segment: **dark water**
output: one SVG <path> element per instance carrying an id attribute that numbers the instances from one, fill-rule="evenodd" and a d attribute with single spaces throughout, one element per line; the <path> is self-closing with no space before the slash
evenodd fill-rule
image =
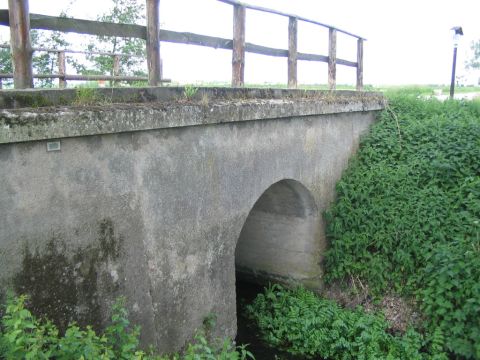
<path id="1" fill-rule="evenodd" d="M 254 324 L 244 316 L 244 309 L 246 304 L 250 304 L 259 293 L 263 292 L 263 286 L 242 281 L 237 281 L 236 285 L 237 297 L 237 325 L 238 329 L 236 341 L 237 344 L 249 344 L 247 349 L 254 354 L 256 360 L 297 360 L 304 359 L 304 357 L 297 357 L 276 349 L 270 347 L 261 340 L 258 330 Z"/>

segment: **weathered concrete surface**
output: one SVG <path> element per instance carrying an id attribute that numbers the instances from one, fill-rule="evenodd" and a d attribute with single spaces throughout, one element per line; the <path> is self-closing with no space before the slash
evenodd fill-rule
<path id="1" fill-rule="evenodd" d="M 237 275 L 261 284 L 265 284 L 271 281 L 283 283 L 287 285 L 297 285 L 301 283 L 313 289 L 320 289 L 322 285 L 323 270 L 321 265 L 326 244 L 321 232 L 321 219 L 314 199 L 309 190 L 300 183 L 294 180 L 289 179 L 279 181 L 267 189 L 258 200 L 251 211 L 243 227 L 237 244 L 235 256 Z"/>
<path id="2" fill-rule="evenodd" d="M 121 132 L 140 131 L 164 128 L 214 124 L 229 122 L 288 118 L 294 116 L 304 116 L 375 110 L 383 108 L 383 97 L 376 93 L 339 92 L 317 91 L 260 89 L 249 91 L 242 89 L 200 89 L 192 100 L 183 97 L 177 88 L 164 88 L 165 94 L 158 88 L 137 90 L 142 94 L 147 91 L 157 90 L 148 96 L 142 95 L 146 99 L 154 99 L 145 103 L 111 103 L 115 98 L 105 101 L 105 88 L 95 96 L 92 92 L 87 99 L 92 103 L 87 106 L 76 104 L 83 98 L 70 100 L 75 106 L 68 106 L 24 108 L 18 108 L 18 102 L 28 102 L 24 93 L 29 94 L 41 104 L 54 102 L 66 95 L 58 90 L 32 90 L 0 92 L 0 104 L 4 104 L 4 109 L 0 106 L 0 143 L 5 143 L 102 134 L 113 134 Z M 131 96 L 131 89 L 126 88 L 115 91 L 125 90 L 126 94 L 118 93 L 117 98 L 128 99 L 127 95 Z M 75 94 L 71 88 L 66 94 Z"/>
<path id="3" fill-rule="evenodd" d="M 60 313 L 60 322 L 72 319 L 101 326 L 114 299 L 121 294 L 126 296 L 133 321 L 142 325 L 142 340 L 164 351 L 180 349 L 210 312 L 217 315 L 217 334 L 234 336 L 236 330 L 235 297 L 235 248 L 250 211 L 254 208 L 245 228 L 252 236 L 247 247 L 272 257 L 278 255 L 285 268 L 305 262 L 308 266 L 292 268 L 291 277 L 315 286 L 321 283 L 321 257 L 325 241 L 321 214 L 334 197 L 334 185 L 358 144 L 360 136 L 374 120 L 374 112 L 382 107 L 381 98 L 347 94 L 337 105 L 333 98 L 316 96 L 280 99 L 209 100 L 208 104 L 181 101 L 79 108 L 6 109 L 1 111 L 0 178 L 0 289 L 12 288 L 32 295 L 38 313 Z M 241 265 L 268 272 L 270 268 L 255 265 L 254 257 L 239 244 Z M 50 138 L 61 139 L 61 151 L 46 152 L 46 144 Z M 289 272 L 277 273 L 279 262 L 274 262 L 270 277 L 289 277 Z M 293 228 L 298 231 L 299 243 L 295 242 Z M 261 235 L 275 235 L 269 240 Z M 274 246 L 286 250 L 276 252 Z"/>

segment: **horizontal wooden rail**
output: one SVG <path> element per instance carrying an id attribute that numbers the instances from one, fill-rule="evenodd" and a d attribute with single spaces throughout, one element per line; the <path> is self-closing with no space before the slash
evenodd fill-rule
<path id="1" fill-rule="evenodd" d="M 130 57 L 145 58 L 145 55 L 128 54 L 118 53 L 103 52 L 91 51 L 84 51 L 69 49 L 63 49 L 48 48 L 38 47 L 34 47 L 33 46 L 32 51 L 57 53 L 60 52 L 78 54 L 92 55 L 111 56 L 126 57 Z M 9 49 L 11 49 L 9 45 L 0 44 L 0 48 Z"/>
<path id="2" fill-rule="evenodd" d="M 326 28 L 338 30 L 337 31 L 358 39 L 367 40 L 360 36 L 344 30 L 324 23 L 293 14 L 287 13 L 272 9 L 254 5 L 249 4 L 234 0 L 216 0 L 230 5 L 242 6 L 248 9 L 269 13 L 286 17 L 290 18 L 292 17 L 304 22 L 306 22 L 321 26 Z"/>
<path id="3" fill-rule="evenodd" d="M 95 81 L 101 80 L 112 81 L 148 81 L 148 77 L 134 76 L 121 76 L 99 75 L 74 75 L 64 74 L 66 75 L 58 74 L 34 74 L 33 77 L 40 79 L 47 79 L 51 78 L 56 79 L 72 80 Z M 10 74 L 0 74 L 0 79 L 6 79 L 13 78 L 13 74 L 9 73 Z M 165 82 L 168 83 L 172 81 L 169 79 L 162 79 L 161 82 Z"/>
<path id="4" fill-rule="evenodd" d="M 130 37 L 146 39 L 146 26 L 126 24 L 106 23 L 89 20 L 50 16 L 30 13 L 30 25 L 31 29 L 37 29 L 57 31 L 102 36 L 107 36 Z M 8 10 L 0 10 L 0 24 L 3 25 L 9 26 L 8 15 Z"/>
<path id="5" fill-rule="evenodd" d="M 160 40 L 166 42 L 193 45 L 213 48 L 218 49 L 232 50 L 233 46 L 233 41 L 229 39 L 187 32 L 179 32 L 160 29 Z M 122 24 L 104 23 L 93 21 L 88 21 L 90 26 L 84 34 L 95 35 L 102 35 L 115 33 L 115 30 L 125 26 L 122 30 L 122 36 L 143 38 L 144 31 L 140 31 L 136 28 L 132 31 L 131 26 L 146 28 L 139 25 L 128 25 Z M 254 44 L 246 42 L 245 45 L 246 52 L 275 57 L 288 57 L 288 50 L 268 47 Z M 129 56 L 125 54 L 118 54 L 97 52 L 77 51 L 67 49 L 63 50 L 54 49 L 34 48 L 35 51 L 49 51 L 53 52 L 64 51 L 70 53 L 80 53 L 87 54 Z M 298 53 L 298 60 L 328 62 L 328 56 L 304 53 Z M 81 20 L 41 15 L 42 18 L 48 18 L 52 20 L 47 22 L 53 24 L 58 23 L 52 19 L 67 20 L 72 23 L 68 31 L 66 26 L 60 31 L 80 33 L 72 27 L 75 22 L 82 22 L 88 20 Z M 8 25 L 8 10 L 0 10 L 0 25 Z M 357 67 L 357 63 L 337 58 L 337 64 L 353 67 Z M 31 29 L 46 29 L 37 27 L 37 24 L 31 23 Z M 57 27 L 53 27 L 48 30 L 61 30 Z M 31 14 L 31 17 L 41 16 L 36 14 Z M 96 28 L 95 24 L 101 24 L 102 26 Z M 1 16 L 6 12 L 7 16 Z M 0 47 L 9 47 L 4 45 Z M 80 30 L 84 27 L 79 27 Z"/>

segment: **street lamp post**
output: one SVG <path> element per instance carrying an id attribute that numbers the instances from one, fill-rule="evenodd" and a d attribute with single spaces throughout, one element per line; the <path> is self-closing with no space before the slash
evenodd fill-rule
<path id="1" fill-rule="evenodd" d="M 454 99 L 455 78 L 456 67 L 457 49 L 460 38 L 463 34 L 463 32 L 462 27 L 457 26 L 450 29 L 454 31 L 453 41 L 454 49 L 453 56 L 452 73 L 450 89 L 450 99 Z"/>

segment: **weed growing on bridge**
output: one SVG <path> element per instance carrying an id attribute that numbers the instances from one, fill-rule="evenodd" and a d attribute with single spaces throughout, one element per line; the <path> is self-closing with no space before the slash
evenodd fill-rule
<path id="1" fill-rule="evenodd" d="M 96 88 L 86 87 L 80 87 L 76 89 L 74 104 L 80 106 L 92 105 L 99 102 L 99 97 L 98 97 Z"/>
<path id="2" fill-rule="evenodd" d="M 331 245 L 326 257 L 328 280 L 347 279 L 354 276 L 366 281 L 373 293 L 380 295 L 392 289 L 399 294 L 416 299 L 427 320 L 424 325 L 428 343 L 458 356 L 469 359 L 480 359 L 480 113 L 480 102 L 439 102 L 435 100 L 419 100 L 412 96 L 397 96 L 390 101 L 391 111 L 383 113 L 369 135 L 364 139 L 358 154 L 337 186 L 338 200 L 327 214 L 328 234 Z"/>
<path id="3" fill-rule="evenodd" d="M 194 85 L 187 85 L 184 87 L 184 91 L 183 93 L 186 100 L 192 100 L 197 93 L 198 92 L 198 88 L 193 86 Z"/>

